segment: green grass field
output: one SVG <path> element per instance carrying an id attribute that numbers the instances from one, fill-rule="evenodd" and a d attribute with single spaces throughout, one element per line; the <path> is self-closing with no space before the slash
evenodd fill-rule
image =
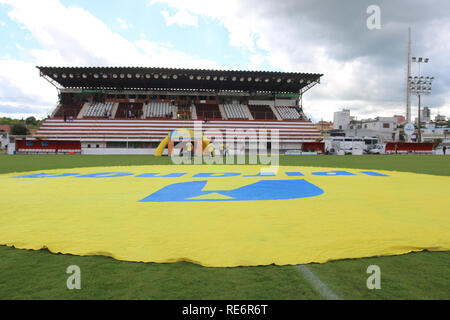
<path id="1" fill-rule="evenodd" d="M 36 251 L 22 250 L 0 246 L 0 299 L 323 299 L 297 269 L 291 266 L 238 267 L 234 268 L 208 268 L 184 262 L 167 264 L 124 262 L 101 256 L 83 257 L 50 253 L 45 250 Z M 341 299 L 450 299 L 450 252 L 420 252 L 400 256 L 380 257 L 334 261 L 322 264 L 311 264 L 307 267 Z M 280 165 L 318 166 L 392 170 L 450 176 L 450 157 L 442 156 L 390 155 L 390 156 L 280 156 Z M 0 173 L 17 172 L 48 169 L 116 165 L 135 165 L 170 164 L 170 159 L 147 156 L 29 156 L 12 156 L 0 155 Z M 82 271 L 82 290 L 68 290 L 66 286 L 66 268 L 70 265 L 78 265 Z M 368 290 L 366 286 L 366 268 L 374 264 L 381 267 L 381 290 Z"/>

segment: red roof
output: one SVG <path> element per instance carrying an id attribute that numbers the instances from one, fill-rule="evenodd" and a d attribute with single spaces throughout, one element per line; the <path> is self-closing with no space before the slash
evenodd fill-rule
<path id="1" fill-rule="evenodd" d="M 0 132 L 8 133 L 9 135 L 10 131 L 10 125 L 0 125 Z"/>

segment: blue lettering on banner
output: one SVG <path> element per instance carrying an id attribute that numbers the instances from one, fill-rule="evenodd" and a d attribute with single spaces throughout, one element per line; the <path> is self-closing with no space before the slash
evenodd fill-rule
<path id="1" fill-rule="evenodd" d="M 134 173 L 124 172 L 99 172 L 101 173 L 96 173 L 80 175 L 79 173 L 39 173 L 21 176 L 17 176 L 12 178 L 54 178 L 72 176 L 79 178 L 110 178 L 130 176 L 135 175 Z M 195 178 L 216 178 L 242 176 L 242 173 L 234 172 L 226 172 L 222 173 L 198 173 L 192 176 Z M 188 173 L 170 173 L 166 174 L 160 173 L 145 173 L 134 176 L 137 178 L 178 178 L 186 175 Z M 357 174 L 346 171 L 328 171 L 326 172 L 312 172 L 312 175 L 321 176 L 356 176 Z M 274 177 L 277 175 L 272 172 L 261 172 L 254 175 L 243 175 L 243 177 Z M 358 173 L 376 177 L 390 177 L 387 175 L 372 171 L 361 171 Z M 295 177 L 303 177 L 304 174 L 300 172 L 285 172 L 286 176 Z"/>
<path id="2" fill-rule="evenodd" d="M 96 173 L 78 176 L 76 177 L 79 178 L 110 178 L 127 176 L 134 175 L 133 173 L 121 172 L 105 172 L 101 173 Z"/>
<path id="3" fill-rule="evenodd" d="M 35 174 L 29 175 L 13 177 L 16 178 L 54 178 L 70 176 L 76 176 L 80 174 L 78 173 L 37 173 L 39 174 Z"/>
<path id="4" fill-rule="evenodd" d="M 371 176 L 377 176 L 388 177 L 389 175 L 382 174 L 377 172 L 369 171 L 360 171 L 361 173 Z"/>
<path id="5" fill-rule="evenodd" d="M 176 183 L 166 186 L 143 199 L 139 202 L 188 202 L 211 201 L 240 201 L 263 200 L 285 200 L 312 197 L 320 195 L 325 192 L 322 189 L 302 179 L 296 180 L 263 180 L 232 190 L 215 190 L 203 191 L 208 181 L 196 181 Z M 213 197 L 216 195 L 227 197 L 224 199 L 194 199 L 197 197 L 212 195 Z"/>
<path id="6" fill-rule="evenodd" d="M 158 175 L 161 173 L 145 173 L 143 174 L 137 175 L 136 178 L 140 178 L 155 177 L 162 177 L 160 178 L 169 177 L 180 177 L 186 174 L 187 173 L 172 173 L 164 175 Z"/>
<path id="7" fill-rule="evenodd" d="M 305 176 L 300 172 L 285 172 L 287 176 Z"/>
<path id="8" fill-rule="evenodd" d="M 272 172 L 261 172 L 255 175 L 245 175 L 242 177 L 254 177 L 269 176 L 276 176 L 276 174 Z"/>
<path id="9" fill-rule="evenodd" d="M 193 176 L 193 177 L 197 178 L 198 177 L 202 178 L 217 177 L 228 177 L 237 176 L 241 175 L 241 173 L 231 172 L 226 172 L 224 173 L 199 173 Z"/>
<path id="10" fill-rule="evenodd" d="M 323 176 L 352 176 L 357 175 L 346 171 L 330 171 L 328 172 L 315 172 L 311 173 L 314 175 Z"/>

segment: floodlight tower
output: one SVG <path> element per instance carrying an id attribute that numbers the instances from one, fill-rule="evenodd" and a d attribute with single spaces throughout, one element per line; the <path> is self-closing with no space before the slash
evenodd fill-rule
<path id="1" fill-rule="evenodd" d="M 421 75 L 421 71 L 420 67 L 421 63 L 428 63 L 430 59 L 419 57 L 412 57 L 412 62 L 418 63 L 418 76 L 409 76 L 410 89 L 411 93 L 418 96 L 418 142 L 421 142 L 421 119 L 420 115 L 421 101 L 421 95 L 431 95 L 431 88 L 434 77 L 428 77 L 430 76 L 425 77 Z"/>

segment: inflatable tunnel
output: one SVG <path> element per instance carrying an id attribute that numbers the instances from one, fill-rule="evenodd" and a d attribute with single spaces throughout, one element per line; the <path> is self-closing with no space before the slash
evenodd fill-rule
<path id="1" fill-rule="evenodd" d="M 168 156 L 173 156 L 174 147 L 176 143 L 183 143 L 192 142 L 193 148 L 197 147 L 194 151 L 196 155 L 202 155 L 204 150 L 208 150 L 207 149 L 210 144 L 210 140 L 204 137 L 202 133 L 200 137 L 196 137 L 193 130 L 174 130 L 167 135 L 161 142 L 155 151 L 154 156 L 160 157 L 167 146 L 168 148 Z M 195 143 L 197 139 L 202 139 L 202 143 Z"/>

